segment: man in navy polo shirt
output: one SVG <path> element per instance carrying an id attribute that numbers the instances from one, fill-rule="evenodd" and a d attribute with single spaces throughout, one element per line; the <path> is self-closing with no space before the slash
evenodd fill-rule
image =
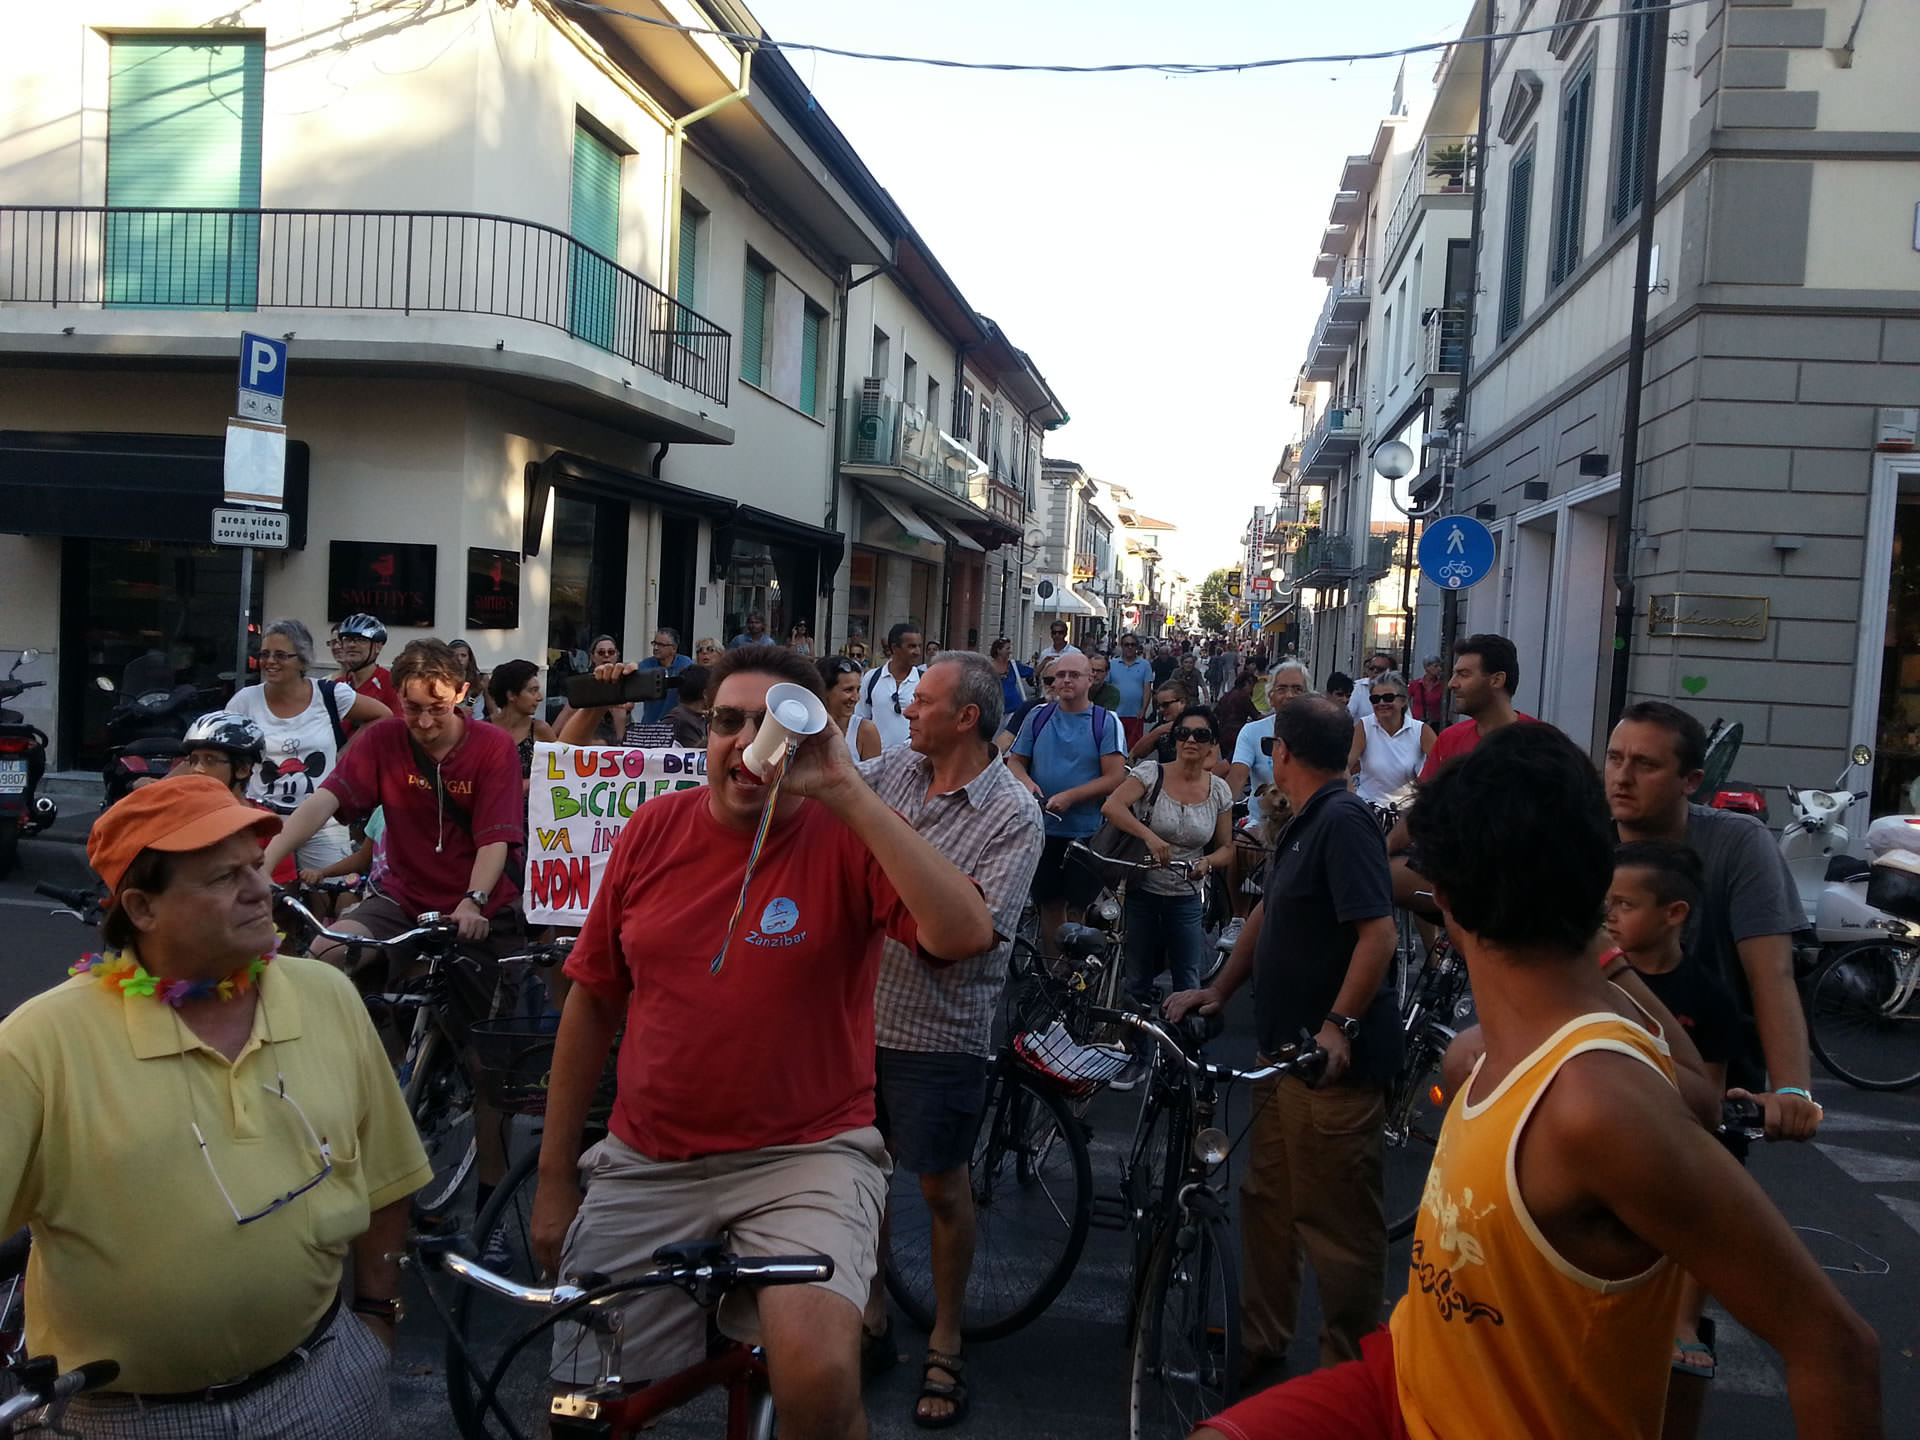
<path id="1" fill-rule="evenodd" d="M 1307 695 L 1275 711 L 1272 775 L 1294 814 L 1276 840 L 1264 901 L 1251 914 L 1222 973 L 1208 989 L 1177 993 L 1165 1003 L 1168 1017 L 1214 1012 L 1253 973 L 1257 1040 L 1264 1057 L 1311 1036 L 1329 1055 L 1324 1079 L 1314 1087 L 1291 1076 L 1255 1089 L 1248 1169 L 1241 1185 L 1243 1394 L 1283 1378 L 1296 1320 L 1302 1259 L 1312 1260 L 1324 1319 L 1318 1355 L 1323 1366 L 1359 1358 L 1361 1337 L 1377 1328 L 1384 1295 L 1387 1242 L 1383 1194 L 1384 1094 L 1402 1058 L 1392 991 L 1383 987 L 1396 940 L 1385 840 L 1366 806 L 1347 787 L 1347 752 L 1353 728 L 1343 705 L 1325 697 Z M 1285 921 L 1262 925 L 1269 903 Z"/>
<path id="2" fill-rule="evenodd" d="M 670 678 L 677 677 L 692 665 L 690 657 L 680 652 L 680 633 L 672 627 L 662 627 L 654 633 L 651 657 L 639 663 L 637 670 L 642 671 L 664 669 Z M 669 685 L 662 698 L 644 703 L 640 720 L 641 724 L 658 724 L 678 699 L 675 686 Z"/>

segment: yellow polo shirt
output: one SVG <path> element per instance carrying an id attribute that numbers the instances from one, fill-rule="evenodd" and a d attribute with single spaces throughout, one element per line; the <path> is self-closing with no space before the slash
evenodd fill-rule
<path id="1" fill-rule="evenodd" d="M 20 1005 L 0 1026 L 0 1234 L 30 1223 L 34 1238 L 25 1294 L 29 1351 L 56 1355 L 63 1369 L 102 1358 L 119 1362 L 118 1390 L 161 1394 L 195 1389 L 246 1375 L 284 1356 L 317 1325 L 337 1291 L 349 1242 L 366 1232 L 370 1213 L 421 1188 L 431 1171 L 361 998 L 341 972 L 313 960 L 283 956 L 263 973 L 251 1037 L 235 1063 L 198 1040 L 171 1008 L 150 997 L 124 997 L 89 976 L 77 977 Z M 220 1180 L 245 1216 L 319 1174 L 322 1159 L 294 1108 L 262 1087 L 278 1087 L 277 1075 L 331 1151 L 331 1176 L 264 1219 L 238 1225 L 190 1129 L 197 1122 Z"/>

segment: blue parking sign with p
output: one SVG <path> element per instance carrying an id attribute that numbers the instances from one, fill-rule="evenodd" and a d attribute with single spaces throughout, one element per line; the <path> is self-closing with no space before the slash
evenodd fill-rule
<path id="1" fill-rule="evenodd" d="M 1476 519 L 1463 515 L 1451 515 L 1432 522 L 1419 541 L 1417 556 L 1424 577 L 1444 589 L 1458 590 L 1468 588 L 1486 577 L 1495 563 L 1495 541 L 1488 527 Z"/>
<path id="2" fill-rule="evenodd" d="M 285 341 L 242 332 L 239 383 L 241 389 L 276 398 L 284 398 L 286 371 L 287 346 Z"/>

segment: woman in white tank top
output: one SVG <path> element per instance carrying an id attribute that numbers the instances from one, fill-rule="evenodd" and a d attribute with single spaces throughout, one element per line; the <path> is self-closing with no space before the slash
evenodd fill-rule
<path id="1" fill-rule="evenodd" d="M 1370 713 L 1356 723 L 1349 763 L 1357 796 L 1377 809 L 1402 807 L 1411 799 L 1418 776 L 1436 737 L 1429 725 L 1409 718 L 1407 686 L 1399 672 L 1390 671 L 1373 679 L 1370 685 Z"/>
<path id="2" fill-rule="evenodd" d="M 850 755 L 856 762 L 877 756 L 880 750 L 878 733 L 872 725 L 863 723 L 854 713 L 860 694 L 861 670 L 857 662 L 843 656 L 826 656 L 815 661 L 822 675 L 826 707 L 831 721 L 842 733 Z"/>

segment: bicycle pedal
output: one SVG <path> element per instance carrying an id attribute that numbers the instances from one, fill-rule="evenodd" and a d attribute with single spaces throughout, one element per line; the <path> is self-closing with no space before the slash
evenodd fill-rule
<path id="1" fill-rule="evenodd" d="M 1131 1225 L 1131 1209 L 1122 1197 L 1097 1195 L 1092 1198 L 1089 1216 L 1090 1225 L 1107 1230 L 1122 1231 L 1128 1230 Z"/>

